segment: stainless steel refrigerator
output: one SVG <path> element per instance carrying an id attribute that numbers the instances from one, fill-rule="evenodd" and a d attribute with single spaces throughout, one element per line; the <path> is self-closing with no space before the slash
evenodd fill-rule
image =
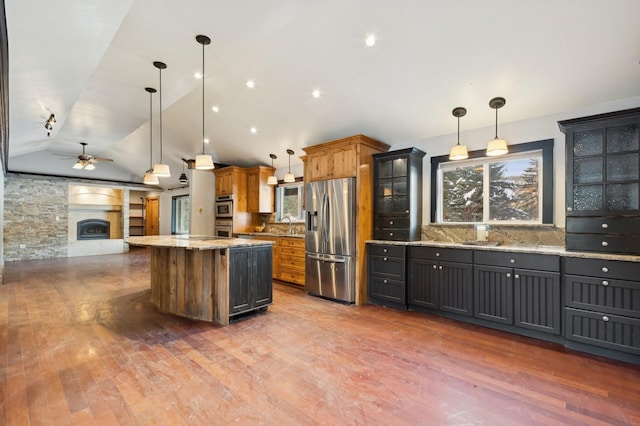
<path id="1" fill-rule="evenodd" d="M 356 210 L 355 197 L 355 178 L 344 178 L 306 183 L 305 192 L 306 226 L 305 290 L 311 294 L 350 303 L 355 302 L 355 256 L 356 252 L 355 229 Z"/>

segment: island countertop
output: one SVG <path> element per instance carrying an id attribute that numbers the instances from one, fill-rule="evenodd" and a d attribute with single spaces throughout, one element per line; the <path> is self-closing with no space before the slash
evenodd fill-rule
<path id="1" fill-rule="evenodd" d="M 131 245 L 139 246 L 152 247 L 181 248 L 188 250 L 211 250 L 224 249 L 232 247 L 254 246 L 265 245 L 273 245 L 273 241 L 268 241 L 238 238 L 220 237 L 201 235 L 160 235 L 156 236 L 135 236 L 126 238 L 125 242 Z"/>

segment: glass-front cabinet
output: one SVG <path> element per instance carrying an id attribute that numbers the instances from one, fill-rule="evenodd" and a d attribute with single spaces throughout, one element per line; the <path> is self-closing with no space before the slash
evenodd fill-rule
<path id="1" fill-rule="evenodd" d="M 599 251 L 638 254 L 640 244 L 640 108 L 558 122 L 566 137 L 566 184 L 567 250 Z"/>
<path id="2" fill-rule="evenodd" d="M 374 238 L 381 240 L 412 241 L 421 239 L 422 198 L 422 160 L 426 153 L 416 148 L 410 148 L 401 150 L 382 153 L 373 155 L 374 163 Z"/>

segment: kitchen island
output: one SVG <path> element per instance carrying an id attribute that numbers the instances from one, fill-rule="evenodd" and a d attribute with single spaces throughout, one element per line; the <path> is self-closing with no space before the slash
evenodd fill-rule
<path id="1" fill-rule="evenodd" d="M 257 310 L 265 310 L 272 302 L 272 242 L 268 241 L 195 235 L 183 235 L 179 236 L 148 236 L 130 237 L 125 240 L 129 245 L 151 247 L 151 302 L 161 311 L 184 317 L 227 325 L 234 316 Z"/>

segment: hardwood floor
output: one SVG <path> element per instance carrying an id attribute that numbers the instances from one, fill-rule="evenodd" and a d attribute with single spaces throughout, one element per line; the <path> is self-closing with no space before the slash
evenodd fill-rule
<path id="1" fill-rule="evenodd" d="M 178 424 L 416 424 L 640 424 L 640 367 L 568 351 L 561 347 L 424 314 L 399 311 L 371 305 L 361 307 L 347 306 L 306 295 L 299 289 L 276 283 L 273 304 L 266 313 L 250 316 L 224 327 L 158 313 L 150 303 L 148 251 L 139 248 L 127 254 L 5 264 L 5 285 L 0 286 L 0 425 Z"/>

